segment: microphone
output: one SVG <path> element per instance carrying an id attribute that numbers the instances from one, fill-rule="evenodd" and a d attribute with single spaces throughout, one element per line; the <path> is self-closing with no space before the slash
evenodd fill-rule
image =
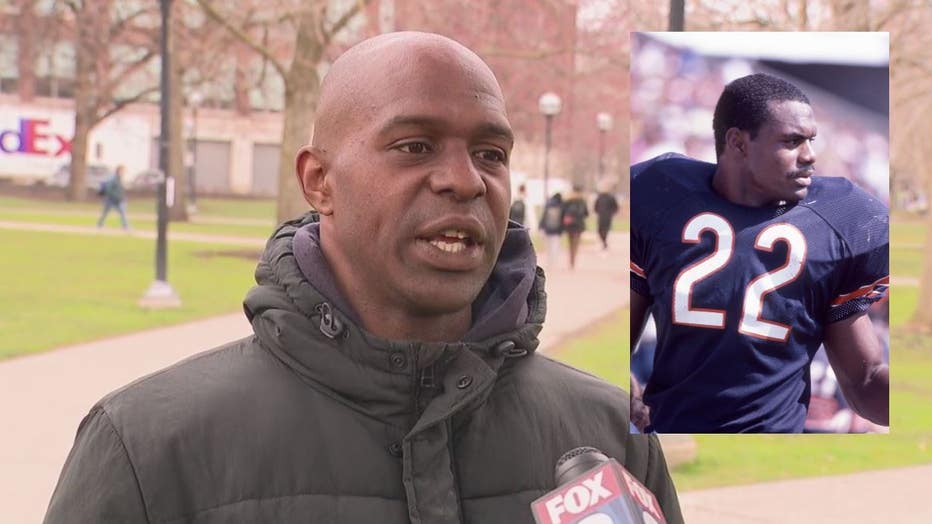
<path id="1" fill-rule="evenodd" d="M 531 508 L 536 524 L 667 524 L 654 495 L 618 462 L 592 447 L 579 447 L 564 453 L 557 462 L 555 469 L 555 479 L 557 488 L 532 502 Z"/>

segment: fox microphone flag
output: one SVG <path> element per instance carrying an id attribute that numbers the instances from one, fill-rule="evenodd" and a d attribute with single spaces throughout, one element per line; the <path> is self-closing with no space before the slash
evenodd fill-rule
<path id="1" fill-rule="evenodd" d="M 558 488 L 532 502 L 531 507 L 535 521 L 539 524 L 667 524 L 665 519 L 653 494 L 614 459 L 610 459 L 595 448 L 581 446 L 566 453 L 557 461 L 555 478 Z"/>

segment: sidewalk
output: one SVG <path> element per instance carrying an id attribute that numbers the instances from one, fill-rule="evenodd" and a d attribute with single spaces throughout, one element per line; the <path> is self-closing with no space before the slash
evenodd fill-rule
<path id="1" fill-rule="evenodd" d="M 250 334 L 251 329 L 241 312 L 219 317 L 64 348 L 0 363 L 0 411 L 8 422 L 0 436 L 0 522 L 29 523 L 41 521 L 59 473 L 72 444 L 79 423 L 92 405 L 105 394 L 137 378 L 174 363 L 188 356 Z M 562 265 L 547 270 L 548 312 L 539 350 L 545 352 L 586 327 L 616 311 L 627 303 L 627 234 L 613 234 L 610 251 L 603 252 L 590 232 L 581 250 L 576 270 L 570 271 Z M 0 228 L 43 230 L 84 234 L 126 234 L 93 228 L 0 222 Z M 228 243 L 228 238 L 170 233 L 170 239 Z M 238 238 L 245 245 L 263 245 L 264 239 Z M 133 232 L 133 236 L 150 236 L 148 232 Z"/>
<path id="2" fill-rule="evenodd" d="M 680 500 L 685 520 L 688 524 L 803 524 L 926 524 L 932 522 L 932 503 L 929 498 L 932 481 L 932 465 L 860 473 L 829 477 L 821 477 L 697 491 L 680 494 Z"/>

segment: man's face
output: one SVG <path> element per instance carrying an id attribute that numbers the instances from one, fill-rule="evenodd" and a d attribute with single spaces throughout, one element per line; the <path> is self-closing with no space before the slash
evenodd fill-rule
<path id="1" fill-rule="evenodd" d="M 332 263 L 343 264 L 350 280 L 345 291 L 358 300 L 371 301 L 367 306 L 400 308 L 414 317 L 460 312 L 469 307 L 488 278 L 503 241 L 510 200 L 509 160 L 513 139 L 499 90 L 490 75 L 431 57 L 420 56 L 388 71 L 363 106 L 339 145 L 328 151 L 328 182 L 331 186 L 333 214 L 323 219 L 322 241 Z"/>
<path id="2" fill-rule="evenodd" d="M 750 179 L 750 190 L 756 193 L 756 200 L 773 204 L 782 201 L 794 202 L 803 199 L 807 194 L 814 168 L 816 157 L 812 147 L 812 141 L 816 134 L 816 125 L 811 106 L 805 103 L 796 101 L 783 101 L 769 103 L 770 118 L 760 127 L 756 138 L 747 140 L 748 149 L 745 168 Z"/>

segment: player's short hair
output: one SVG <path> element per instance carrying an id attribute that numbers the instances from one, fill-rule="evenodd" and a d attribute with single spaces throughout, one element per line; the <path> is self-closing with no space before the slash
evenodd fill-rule
<path id="1" fill-rule="evenodd" d="M 716 155 L 721 156 L 725 148 L 725 135 L 727 130 L 733 127 L 750 132 L 751 138 L 755 138 L 760 128 L 770 116 L 768 106 L 769 102 L 797 101 L 810 104 L 809 99 L 798 87 L 784 80 L 768 74 L 758 73 L 739 78 L 726 85 L 715 107 L 713 121 Z"/>

